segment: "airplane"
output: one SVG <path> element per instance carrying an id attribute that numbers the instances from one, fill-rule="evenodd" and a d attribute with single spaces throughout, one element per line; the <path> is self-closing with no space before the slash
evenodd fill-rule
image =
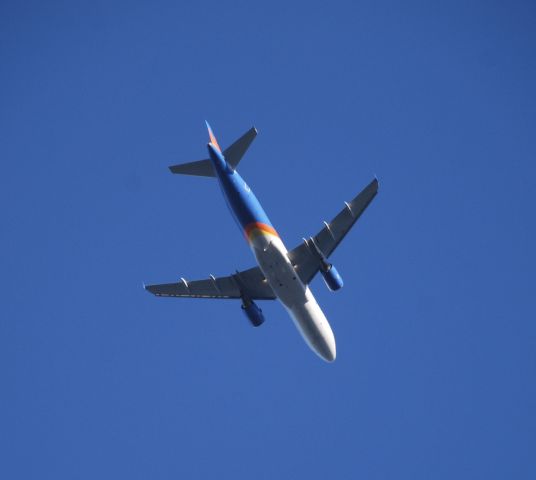
<path id="1" fill-rule="evenodd" d="M 378 190 L 378 181 L 375 177 L 351 202 L 345 202 L 344 208 L 314 236 L 309 237 L 293 250 L 288 251 L 253 192 L 237 171 L 238 164 L 257 135 L 257 131 L 254 126 L 226 149 L 221 149 L 207 121 L 209 138 L 208 147 L 209 159 L 169 166 L 172 173 L 217 178 L 227 205 L 255 256 L 258 266 L 223 277 L 210 275 L 208 279 L 190 281 L 183 278 L 174 283 L 146 285 L 145 289 L 157 296 L 224 299 L 238 299 L 242 301 L 241 307 L 251 324 L 256 327 L 264 323 L 264 314 L 254 301 L 278 299 L 286 309 L 306 343 L 319 357 L 328 362 L 333 362 L 336 357 L 336 344 L 334 335 L 329 323 L 308 286 L 319 271 L 330 291 L 337 291 L 344 285 L 338 270 L 327 260 L 376 195 Z"/>

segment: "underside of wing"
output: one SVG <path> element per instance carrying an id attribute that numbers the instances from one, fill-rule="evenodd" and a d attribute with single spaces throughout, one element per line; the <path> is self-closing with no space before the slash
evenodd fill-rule
<path id="1" fill-rule="evenodd" d="M 190 281 L 182 278 L 178 282 L 172 283 L 149 285 L 145 286 L 145 289 L 157 296 L 168 297 L 201 298 L 226 299 L 237 299 L 246 297 L 252 300 L 269 300 L 277 298 L 268 283 L 259 267 L 255 267 L 248 270 L 237 273 L 233 275 L 222 277 L 215 277 L 211 275 L 208 279 Z"/>
<path id="2" fill-rule="evenodd" d="M 305 284 L 309 284 L 320 268 L 322 260 L 322 256 L 326 258 L 330 256 L 376 195 L 378 190 L 378 181 L 375 179 L 350 202 L 345 202 L 345 206 L 331 222 L 324 222 L 325 226 L 318 234 L 305 241 L 300 245 L 288 253 L 289 258 L 296 270 L 300 278 Z"/>

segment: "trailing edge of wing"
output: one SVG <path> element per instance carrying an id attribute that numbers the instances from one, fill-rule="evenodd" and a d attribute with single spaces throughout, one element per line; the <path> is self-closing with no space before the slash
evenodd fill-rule
<path id="1" fill-rule="evenodd" d="M 246 296 L 253 300 L 269 300 L 277 298 L 258 266 L 245 271 L 238 272 L 234 275 L 223 277 L 217 277 L 211 276 L 207 279 L 190 281 L 182 279 L 174 283 L 158 284 L 145 286 L 145 289 L 157 296 L 168 297 L 199 298 L 228 299 L 238 299 Z"/>
<path id="2" fill-rule="evenodd" d="M 346 202 L 345 206 L 331 222 L 325 223 L 325 227 L 313 237 L 314 242 L 321 252 L 327 258 L 330 256 L 371 202 L 376 195 L 378 190 L 378 180 L 376 178 L 366 187 L 350 202 Z M 293 264 L 300 278 L 305 284 L 309 283 L 319 270 L 320 262 L 318 255 L 311 251 L 308 245 L 305 242 L 300 245 L 288 253 L 288 257 Z"/>

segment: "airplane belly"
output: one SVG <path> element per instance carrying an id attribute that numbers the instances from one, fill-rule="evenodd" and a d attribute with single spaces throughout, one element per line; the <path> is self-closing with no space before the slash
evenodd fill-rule
<path id="1" fill-rule="evenodd" d="M 265 237 L 253 243 L 252 248 L 261 269 L 274 292 L 286 308 L 296 327 L 310 348 L 323 359 L 330 362 L 336 358 L 336 347 L 334 335 L 328 321 L 317 302 L 308 286 L 303 285 L 287 256 L 287 250 L 279 237 Z"/>
<path id="2" fill-rule="evenodd" d="M 261 269 L 270 285 L 278 297 L 286 307 L 301 301 L 305 300 L 305 288 L 287 256 L 287 250 L 279 237 L 270 237 L 266 236 L 257 238 L 252 245 L 253 252 Z"/>

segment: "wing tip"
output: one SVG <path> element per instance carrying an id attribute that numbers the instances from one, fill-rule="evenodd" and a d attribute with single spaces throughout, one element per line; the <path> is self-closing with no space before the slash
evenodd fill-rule
<path id="1" fill-rule="evenodd" d="M 144 291 L 145 291 L 156 296 L 159 296 L 159 294 L 152 289 L 153 285 L 148 285 L 143 282 L 143 287 Z"/>
<path id="2" fill-rule="evenodd" d="M 379 188 L 379 180 L 376 174 L 374 174 L 374 177 L 369 186 L 373 187 L 376 193 L 378 192 Z"/>

